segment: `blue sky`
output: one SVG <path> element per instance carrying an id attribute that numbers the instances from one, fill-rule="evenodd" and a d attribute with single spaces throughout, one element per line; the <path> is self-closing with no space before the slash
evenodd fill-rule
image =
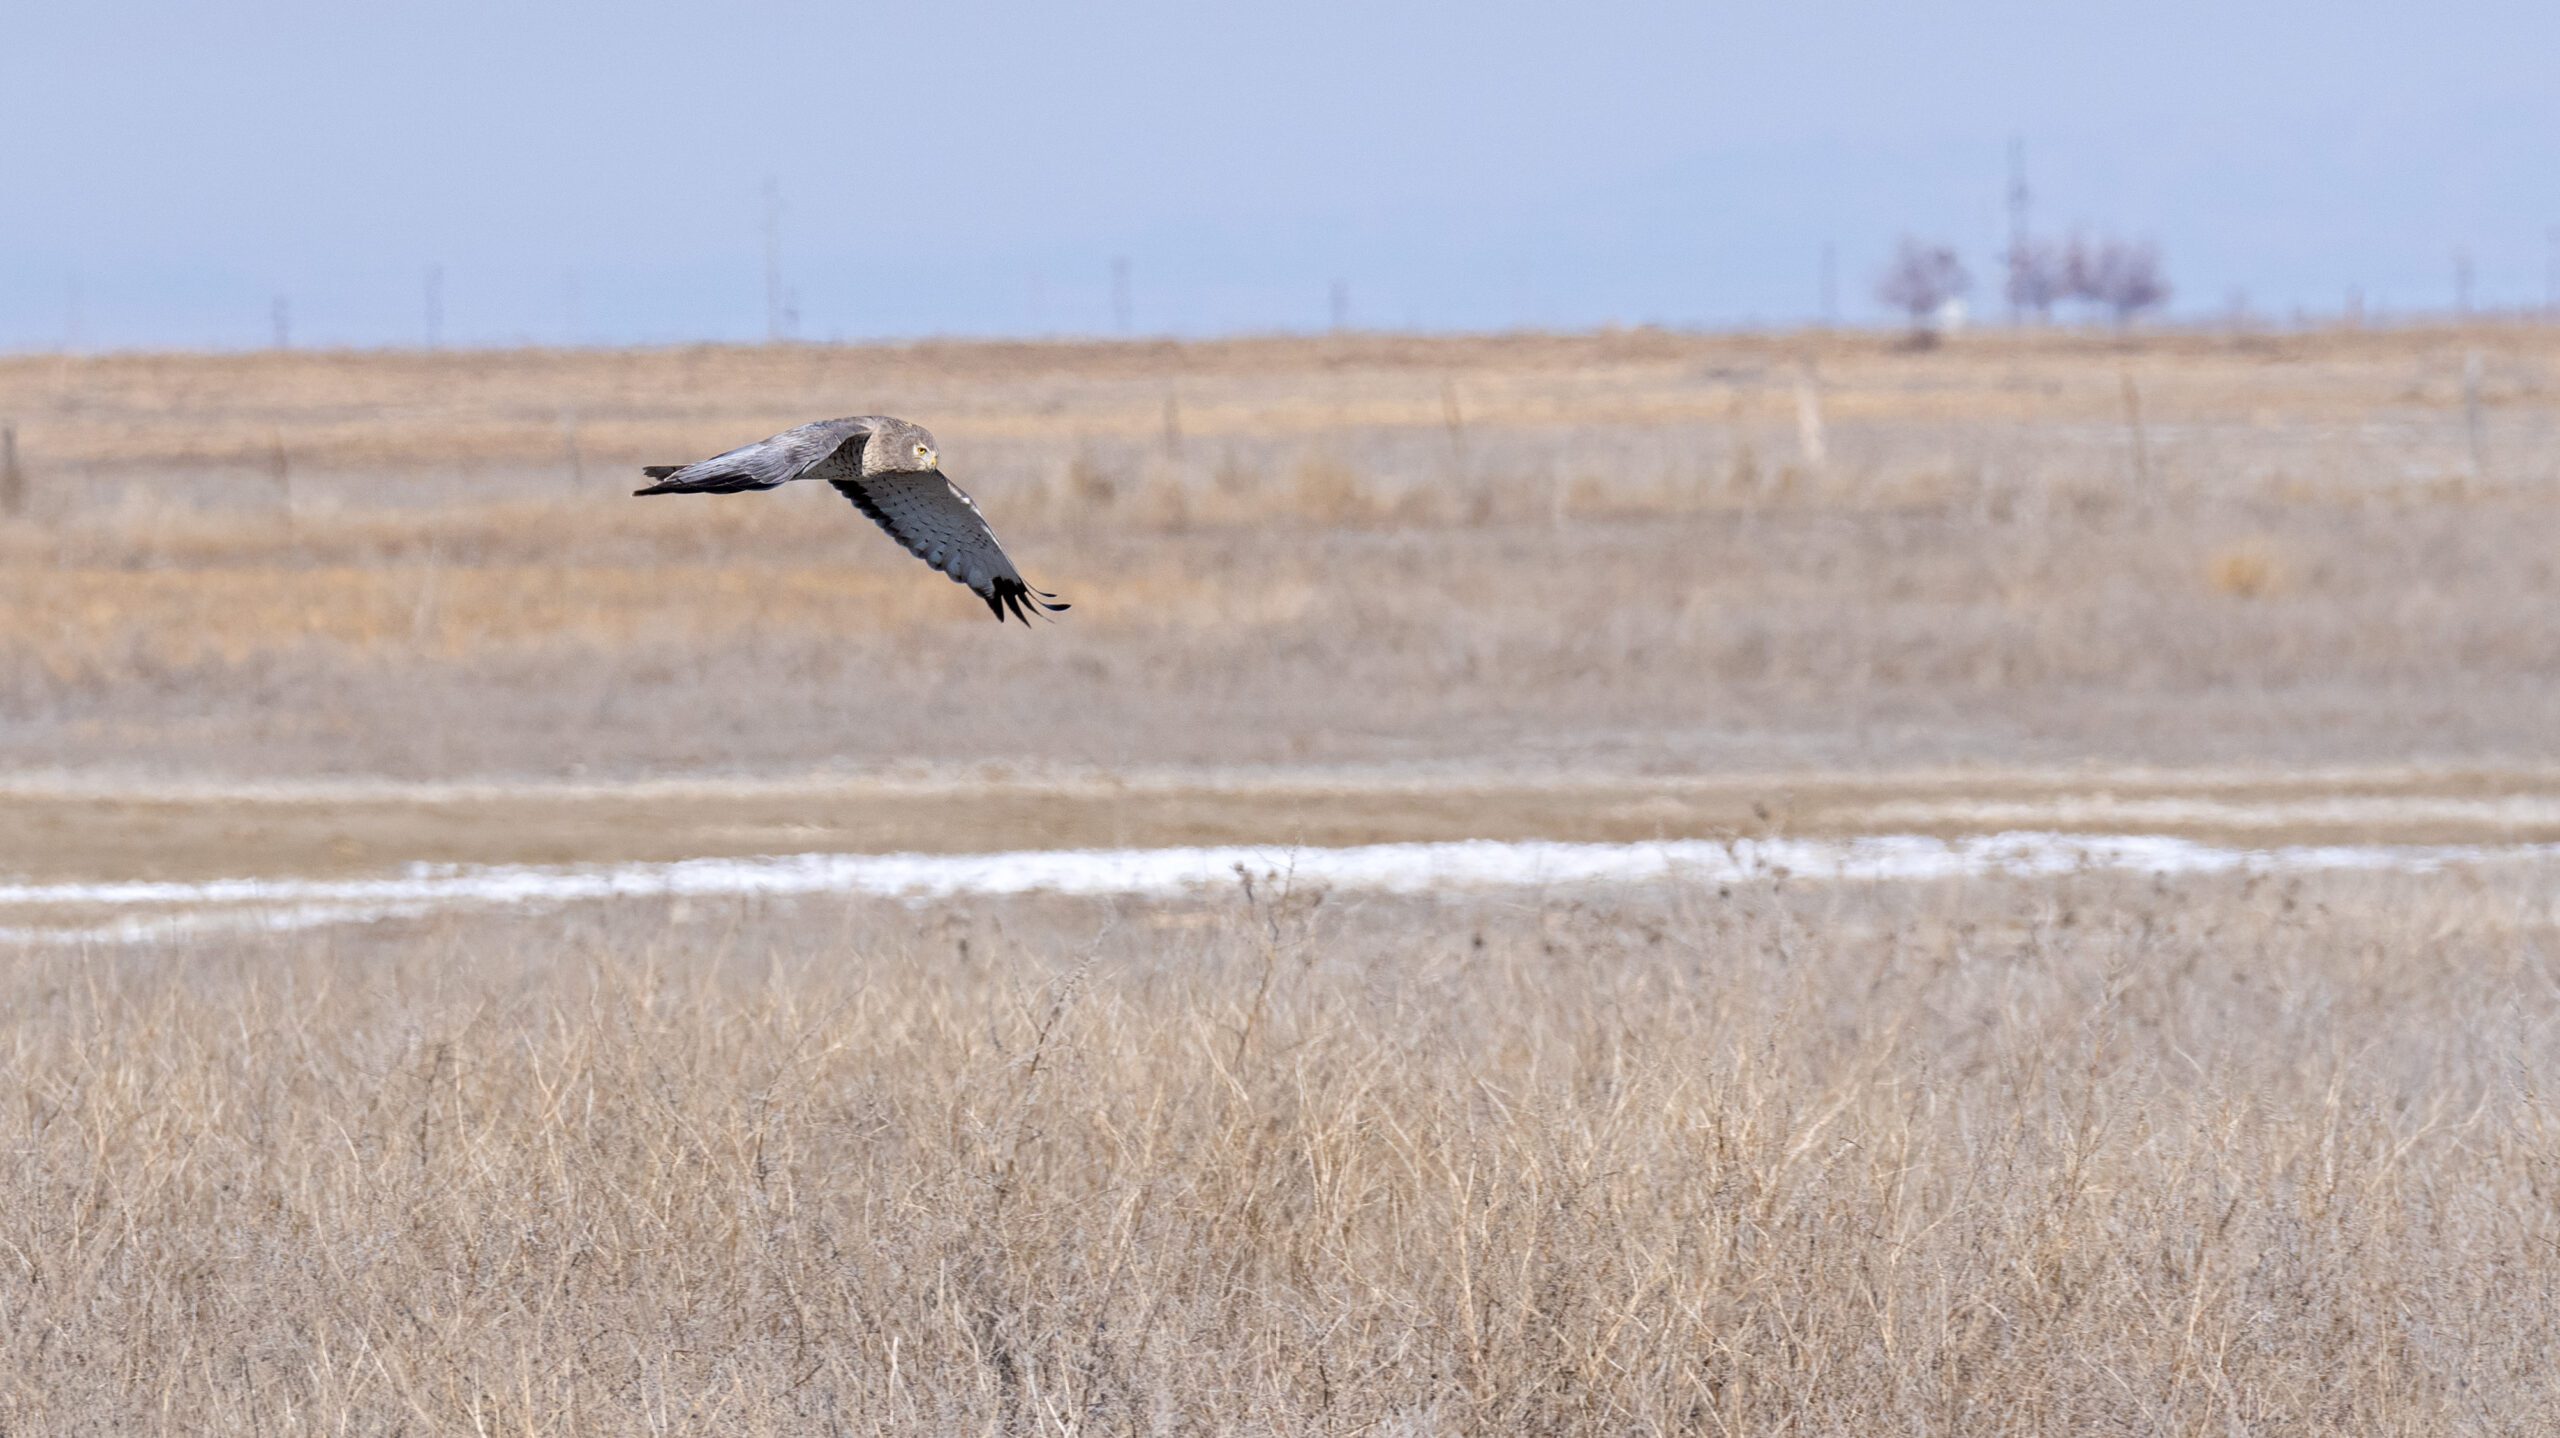
<path id="1" fill-rule="evenodd" d="M 1818 316 L 1823 247 L 1836 250 L 1842 317 L 1874 322 L 1873 272 L 1905 231 L 1956 244 L 1989 289 L 2010 136 L 2024 138 L 2039 230 L 2084 226 L 2158 241 L 2184 312 L 2334 310 L 2350 286 L 2387 311 L 2449 307 L 2457 252 L 2470 255 L 2482 305 L 2541 303 L 2560 214 L 2560 5 L 2515 3 L 1905 3 L 1475 5 L 923 4 L 134 4 L 17 6 L 0 24 L 0 349 L 245 346 L 267 343 L 281 296 L 297 344 L 410 344 L 424 334 L 426 271 L 440 270 L 443 337 L 452 344 L 752 339 L 766 330 L 763 185 L 779 183 L 781 265 L 807 338 L 1108 332 L 1112 258 L 1127 257 L 1136 329 L 1187 334 L 1322 328 L 1339 279 L 1357 324 L 1438 329 L 1798 323 Z"/>

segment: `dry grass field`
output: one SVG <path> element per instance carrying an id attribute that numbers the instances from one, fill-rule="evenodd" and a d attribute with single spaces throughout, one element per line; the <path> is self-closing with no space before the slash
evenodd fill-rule
<path id="1" fill-rule="evenodd" d="M 2548 869 L 2504 877 L 1741 888 L 1342 905 L 1276 892 L 1184 905 L 639 905 L 134 952 L 28 952 L 0 966 L 0 1427 L 11 1433 L 1719 1434 L 2540 1433 L 2560 1398 L 2560 1125 L 2546 1087 L 2560 998 Z"/>
<path id="2" fill-rule="evenodd" d="M 2055 827 L 2261 845 L 2560 841 L 2560 329 L 1964 338 L 1924 353 L 1872 337 L 1544 336 L 581 352 L 0 358 L 19 483 L 0 486 L 0 967 L 0 1434 L 2523 1434 L 2548 1430 L 2560 1309 L 2558 860 L 2507 853 L 2413 871 L 1541 886 L 1396 897 L 1285 886 L 1152 899 L 630 898 L 74 943 L 26 896 L 59 881 L 386 876 L 409 866 L 1172 844 L 1924 834 Z M 1077 604 L 1056 626 L 1002 629 L 828 493 L 631 500 L 637 465 L 699 456 L 809 417 L 875 409 L 926 421 L 1032 578 Z"/>
<path id="3" fill-rule="evenodd" d="M 1988 336 L 1917 355 L 1874 339 L 1552 338 L 432 355 L 276 355 L 0 360 L 0 421 L 18 428 L 26 514 L 0 524 L 0 760 L 14 768 L 433 778 L 799 772 L 898 765 L 1577 768 L 1641 773 L 1963 764 L 2516 762 L 2551 757 L 2554 630 L 2531 620 L 2560 602 L 2560 330 L 2105 339 Z M 633 501 L 636 465 L 709 452 L 807 416 L 877 408 L 926 418 L 1031 575 L 1077 602 L 1071 620 L 1033 634 L 998 630 L 965 593 L 922 570 L 829 492 Z"/>

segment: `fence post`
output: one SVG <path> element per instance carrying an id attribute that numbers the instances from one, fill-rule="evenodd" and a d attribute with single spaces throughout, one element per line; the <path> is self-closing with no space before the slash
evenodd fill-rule
<path id="1" fill-rule="evenodd" d="M 2469 471 L 2469 477 L 2476 482 L 2485 478 L 2482 402 L 2483 361 L 2481 352 L 2475 349 L 2468 352 L 2465 362 L 2463 380 L 2463 397 Z"/>
<path id="2" fill-rule="evenodd" d="M 578 411 L 573 407 L 565 407 L 561 413 L 561 427 L 566 459 L 570 470 L 572 495 L 582 494 L 585 487 L 585 472 Z"/>
<path id="3" fill-rule="evenodd" d="M 26 493 L 25 477 L 19 463 L 16 431 L 14 425 L 0 425 L 0 514 L 15 518 L 24 512 Z"/>
<path id="4" fill-rule="evenodd" d="M 2130 445 L 2134 478 L 2138 493 L 2146 497 L 2149 491 L 2151 466 L 2139 391 L 2129 367 L 2121 373 L 2121 387 L 2125 419 Z"/>
<path id="5" fill-rule="evenodd" d="M 279 507 L 288 533 L 292 530 L 295 515 L 290 463 L 280 429 L 271 431 L 270 475 Z"/>
<path id="6" fill-rule="evenodd" d="M 1800 369 L 1795 382 L 1795 395 L 1800 459 L 1809 474 L 1819 475 L 1827 466 L 1827 448 L 1824 419 L 1817 379 L 1812 365 L 1808 362 Z"/>

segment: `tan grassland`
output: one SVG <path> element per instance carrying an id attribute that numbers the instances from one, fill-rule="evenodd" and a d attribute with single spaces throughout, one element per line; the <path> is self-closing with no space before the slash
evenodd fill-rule
<path id="1" fill-rule="evenodd" d="M 0 1435 L 41 1434 L 2540 1434 L 2560 1407 L 2559 949 L 2552 860 L 2508 857 L 2418 874 L 1660 885 L 1384 898 L 1281 889 L 1152 901 L 620 900 L 121 944 L 0 940 Z M 2181 834 L 2223 844 L 2560 840 L 2560 328 L 2282 335 L 1969 335 L 1924 353 L 1875 337 L 1584 336 L 565 352 L 0 358 L 18 481 L 0 475 L 0 881 L 386 874 L 415 861 L 557 863 L 828 850 L 2071 830 Z M 633 472 L 821 415 L 879 409 L 926 421 L 1031 576 L 1077 604 L 1056 626 L 1002 629 L 823 490 L 693 501 L 629 499 Z"/>
<path id="2" fill-rule="evenodd" d="M 1923 355 L 1867 338 L 1601 337 L 417 355 L 244 355 L 0 360 L 0 421 L 18 428 L 25 513 L 0 523 L 0 760 L 13 768 L 425 778 L 774 774 L 919 763 L 1275 769 L 1479 767 L 1655 773 L 2033 765 L 2521 764 L 2551 759 L 2560 578 L 2560 330 L 2491 326 L 2468 331 L 2285 336 L 1973 337 Z M 927 419 L 1031 575 L 1078 604 L 1054 629 L 999 631 L 968 595 L 917 566 L 826 490 L 697 500 L 629 499 L 634 465 L 709 452 L 807 416 L 876 408 Z"/>
<path id="3" fill-rule="evenodd" d="M 2545 870 L 2519 879 L 1984 883 L 1871 889 L 1772 885 L 1539 900 L 1327 903 L 1305 893 L 1176 905 L 627 904 L 538 919 L 487 918 L 117 954 L 24 953 L 0 965 L 0 1418 L 9 1433 L 1714 1434 L 2539 1433 L 2560 1401 L 2549 1342 L 2560 1326 L 2560 1123 L 2548 1101 L 2560 948 Z"/>

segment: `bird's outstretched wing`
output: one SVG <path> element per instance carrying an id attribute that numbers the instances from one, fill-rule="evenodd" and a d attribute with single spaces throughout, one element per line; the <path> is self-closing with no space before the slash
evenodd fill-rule
<path id="1" fill-rule="evenodd" d="M 833 486 L 917 557 L 971 589 L 988 604 L 1001 624 L 1010 614 L 1028 624 L 1028 612 L 1062 612 L 1071 606 L 1026 584 L 970 497 L 937 472 L 924 472 L 832 479 Z"/>
<path id="2" fill-rule="evenodd" d="M 821 421 L 800 426 L 689 466 L 646 466 L 644 476 L 659 482 L 634 492 L 641 496 L 672 493 L 725 493 L 770 489 L 818 470 L 827 478 L 835 472 L 858 473 L 863 443 L 874 430 L 874 419 L 868 416 Z"/>

